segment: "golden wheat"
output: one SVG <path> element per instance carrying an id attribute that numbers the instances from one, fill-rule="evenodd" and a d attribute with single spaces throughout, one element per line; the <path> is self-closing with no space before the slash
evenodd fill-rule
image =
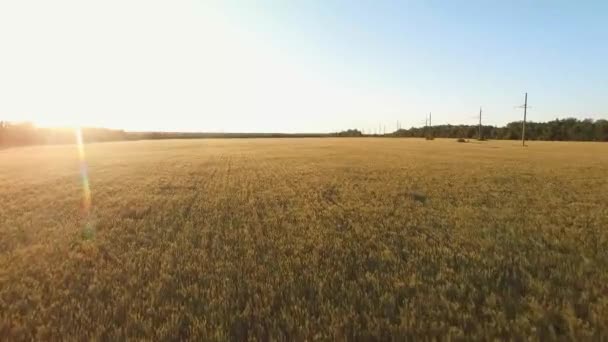
<path id="1" fill-rule="evenodd" d="M 155 340 L 289 340 L 457 338 L 480 339 L 608 339 L 608 145 L 597 143 L 530 143 L 527 149 L 508 141 L 459 144 L 452 140 L 384 139 L 327 139 L 192 140 L 126 142 L 91 144 L 84 148 L 84 169 L 75 146 L 30 147 L 0 151 L 0 340 L 150 339 Z M 90 204 L 84 200 L 83 175 L 88 181 Z"/>

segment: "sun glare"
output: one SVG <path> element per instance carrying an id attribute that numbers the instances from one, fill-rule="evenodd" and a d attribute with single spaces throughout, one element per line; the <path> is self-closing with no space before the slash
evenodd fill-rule
<path id="1" fill-rule="evenodd" d="M 91 193 L 89 183 L 88 170 L 88 166 L 86 160 L 83 138 L 82 131 L 81 127 L 76 127 L 75 132 L 78 152 L 80 167 L 80 173 L 82 182 L 83 190 L 83 196 L 82 207 L 83 213 L 85 217 L 89 214 L 91 206 Z"/>

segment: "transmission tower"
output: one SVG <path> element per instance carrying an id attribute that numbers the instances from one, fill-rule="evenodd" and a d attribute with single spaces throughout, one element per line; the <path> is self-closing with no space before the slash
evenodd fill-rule
<path id="1" fill-rule="evenodd" d="M 526 91 L 525 96 L 525 100 L 524 105 L 517 107 L 519 108 L 523 108 L 524 110 L 524 116 L 522 126 L 522 146 L 526 147 L 525 142 L 525 130 L 526 126 L 527 110 L 529 108 L 527 104 L 528 95 Z"/>
<path id="2" fill-rule="evenodd" d="M 481 140 L 482 140 L 482 108 L 480 105 L 479 118 L 479 128 L 478 139 Z"/>

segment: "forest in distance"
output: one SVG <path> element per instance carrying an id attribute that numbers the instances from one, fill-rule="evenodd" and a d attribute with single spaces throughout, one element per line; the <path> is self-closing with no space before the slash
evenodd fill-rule
<path id="1" fill-rule="evenodd" d="M 216 138 L 271 138 L 294 137 L 361 137 L 365 136 L 408 137 L 465 138 L 470 139 L 479 137 L 479 125 L 452 125 L 448 124 L 429 127 L 414 127 L 407 129 L 401 129 L 385 134 L 379 134 L 353 129 L 331 133 L 230 133 L 208 132 L 131 132 L 123 130 L 100 128 L 82 128 L 84 142 L 93 142 L 135 140 L 177 139 Z M 608 120 L 602 119 L 597 120 L 589 119 L 580 120 L 575 118 L 568 118 L 542 122 L 526 122 L 526 140 L 561 141 L 608 141 Z M 13 123 L 5 121 L 0 121 L 0 148 L 5 147 L 52 144 L 69 144 L 75 142 L 73 128 L 42 128 L 28 122 L 22 123 Z M 483 139 L 507 140 L 516 140 L 521 139 L 522 121 L 515 121 L 501 127 L 486 125 L 481 126 L 481 134 Z"/>

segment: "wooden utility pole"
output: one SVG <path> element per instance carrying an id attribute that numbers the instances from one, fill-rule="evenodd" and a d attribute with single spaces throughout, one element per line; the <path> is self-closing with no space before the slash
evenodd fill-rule
<path id="1" fill-rule="evenodd" d="M 479 128 L 478 139 L 481 140 L 482 138 L 482 108 L 480 105 L 479 120 Z"/>
<path id="2" fill-rule="evenodd" d="M 525 102 L 523 107 L 524 109 L 524 115 L 522 127 L 522 146 L 525 146 L 525 131 L 526 125 L 527 107 L 527 100 L 528 96 L 526 91 L 525 96 Z"/>

